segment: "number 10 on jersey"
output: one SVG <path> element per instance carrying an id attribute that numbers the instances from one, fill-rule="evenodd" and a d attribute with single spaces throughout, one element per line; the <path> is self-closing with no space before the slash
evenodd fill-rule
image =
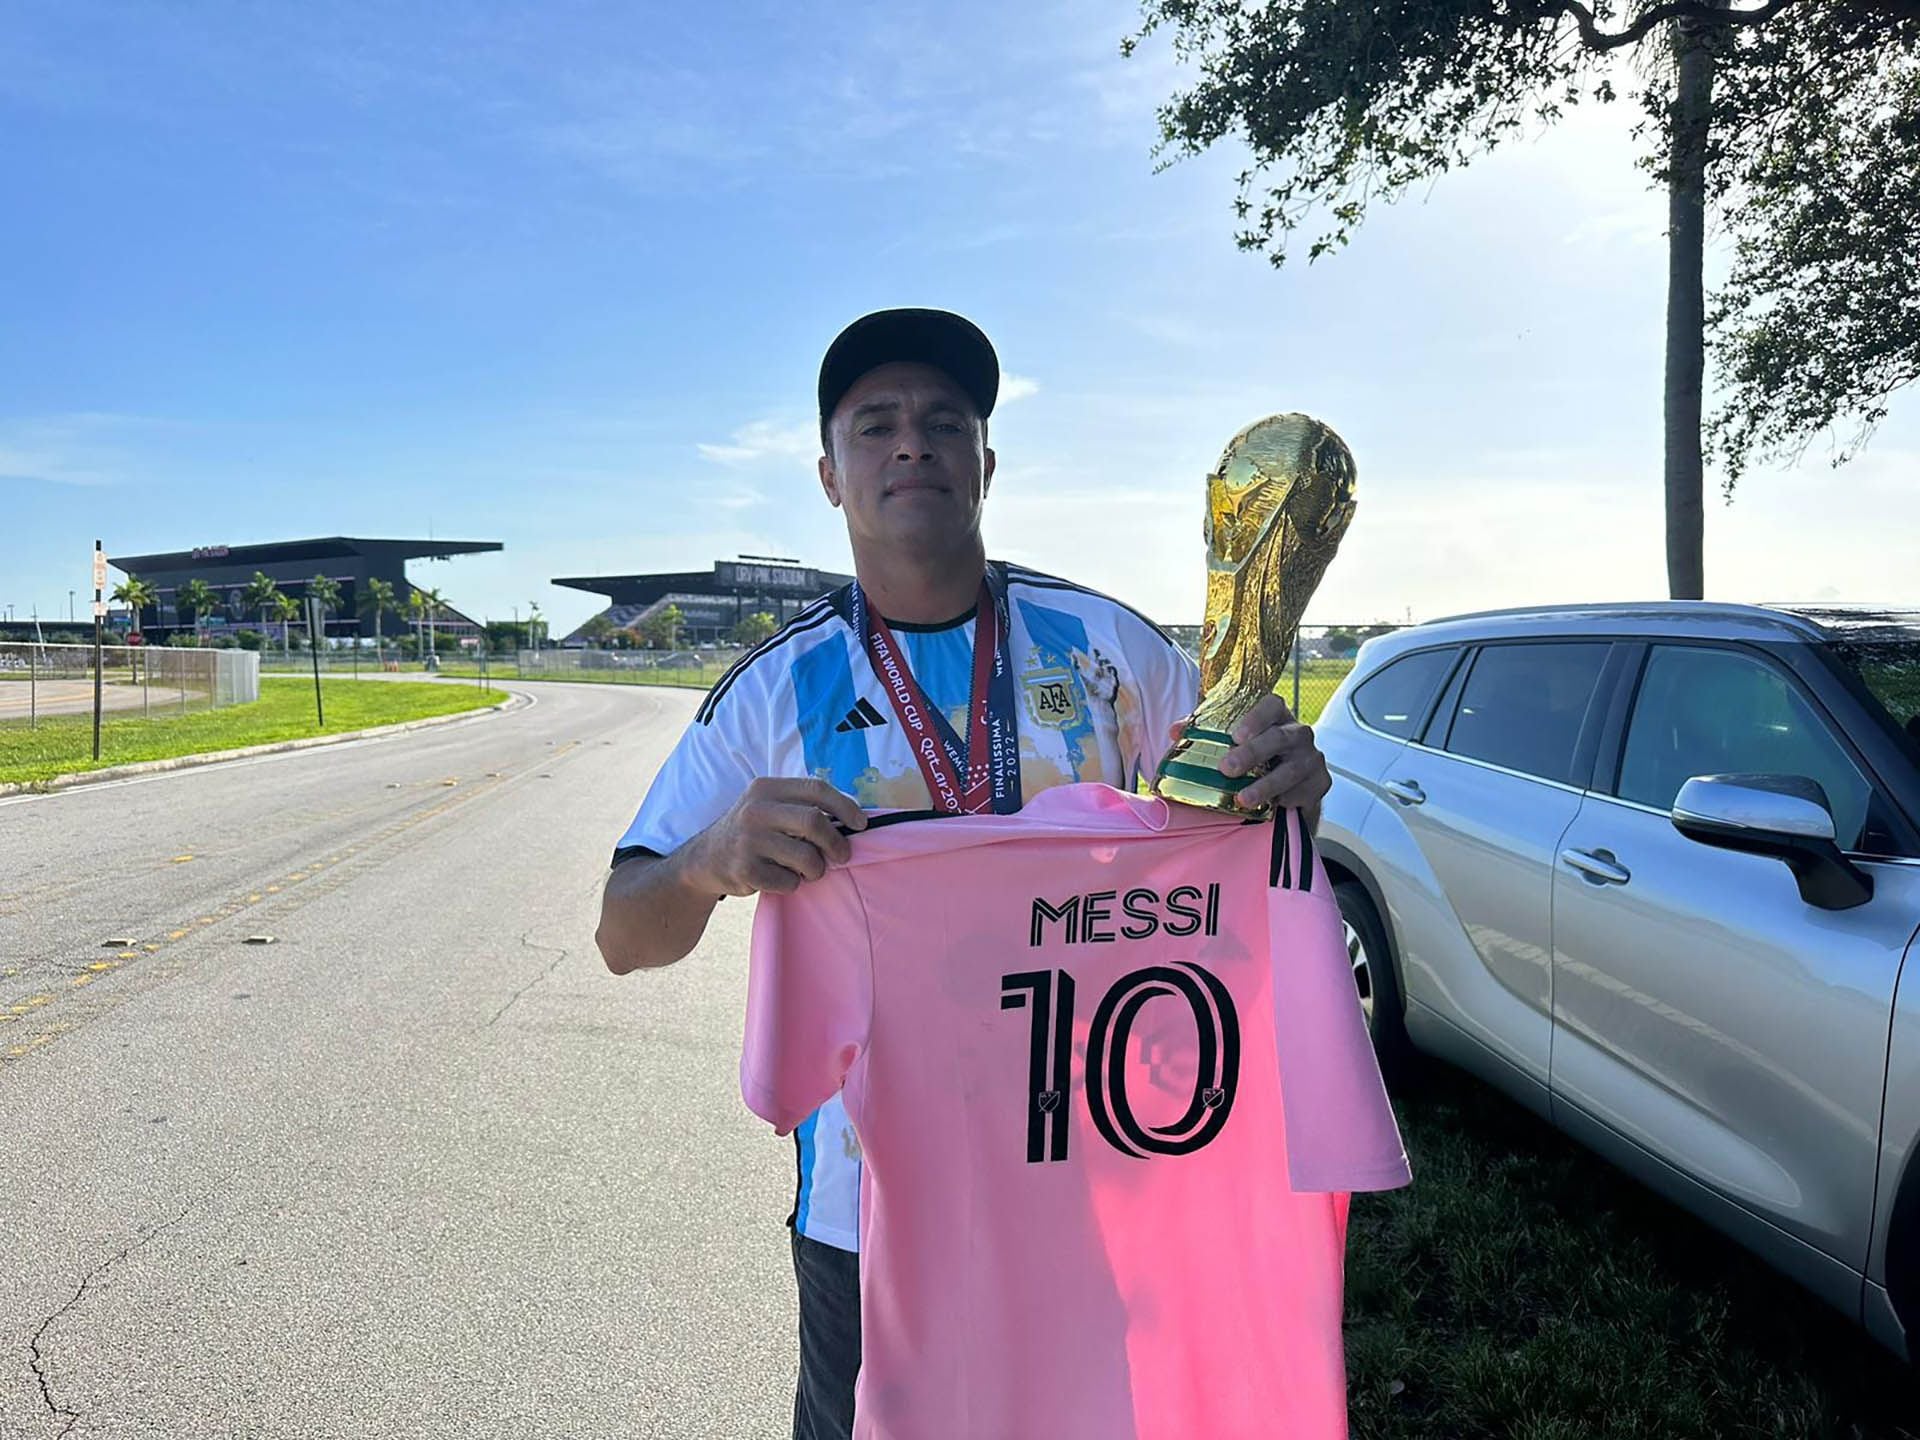
<path id="1" fill-rule="evenodd" d="M 1238 1078 L 1240 1044 L 1238 1020 L 1230 993 L 1217 977 L 1195 963 L 1175 962 L 1133 970 L 1112 984 L 1094 1010 L 1088 1034 L 1084 1072 L 1087 1106 L 1094 1126 L 1109 1145 L 1132 1158 L 1193 1153 L 1218 1136 L 1231 1111 Z M 1001 1008 L 1030 1010 L 1026 1159 L 1031 1164 L 1068 1159 L 1076 986 L 1068 970 L 1013 972 L 1002 977 Z M 1167 1125 L 1145 1126 L 1136 1116 L 1128 1094 L 1126 1054 L 1134 1024 L 1148 1002 L 1159 997 L 1185 999 L 1196 1027 L 1196 1068 L 1192 1094 L 1183 1114 Z"/>

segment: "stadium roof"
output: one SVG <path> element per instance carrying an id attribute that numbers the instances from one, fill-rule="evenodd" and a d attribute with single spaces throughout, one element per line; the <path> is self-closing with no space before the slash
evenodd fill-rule
<path id="1" fill-rule="evenodd" d="M 425 539 L 392 539 L 336 536 L 231 546 L 221 545 L 135 556 L 109 556 L 110 564 L 125 573 L 189 569 L 213 561 L 229 565 L 281 563 L 367 554 L 370 549 L 384 551 L 390 556 L 397 552 L 401 558 L 443 557 L 504 550 L 503 542 L 454 541 Z"/>
<path id="2" fill-rule="evenodd" d="M 552 577 L 550 584 L 603 595 L 611 595 L 630 587 L 647 586 L 663 589 L 691 590 L 711 586 L 714 581 L 714 571 L 708 569 L 688 572 L 665 572 L 583 577 Z"/>

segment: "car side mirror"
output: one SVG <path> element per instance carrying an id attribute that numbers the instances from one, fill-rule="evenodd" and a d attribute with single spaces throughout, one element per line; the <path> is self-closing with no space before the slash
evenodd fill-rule
<path id="1" fill-rule="evenodd" d="M 1672 810 L 1672 824 L 1687 838 L 1713 847 L 1779 859 L 1792 871 L 1805 903 L 1829 911 L 1853 908 L 1869 901 L 1874 893 L 1872 877 L 1849 862 L 1836 844 L 1835 826 L 1824 790 L 1809 777 L 1776 775 L 1717 775 L 1690 778 L 1682 787 Z"/>

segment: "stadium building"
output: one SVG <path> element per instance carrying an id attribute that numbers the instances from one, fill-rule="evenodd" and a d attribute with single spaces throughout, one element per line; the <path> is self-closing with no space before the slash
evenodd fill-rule
<path id="1" fill-rule="evenodd" d="M 818 597 L 849 583 L 854 577 L 805 566 L 795 559 L 745 556 L 716 562 L 710 571 L 553 578 L 552 584 L 606 596 L 611 603 L 600 614 L 616 629 L 625 630 L 641 624 L 672 605 L 682 616 L 681 642 L 695 645 L 725 642 L 743 618 L 764 611 L 782 625 Z M 563 645 L 586 646 L 588 627 L 599 628 L 592 617 L 564 638 Z"/>
<path id="2" fill-rule="evenodd" d="M 308 581 L 322 575 L 339 587 L 339 603 L 326 614 L 325 635 L 337 639 L 375 635 L 375 619 L 364 588 L 369 580 L 380 579 L 392 585 L 398 613 L 389 611 L 380 624 L 387 636 L 404 633 L 414 614 L 409 601 L 418 588 L 405 577 L 405 562 L 414 559 L 448 559 L 457 555 L 502 551 L 502 543 L 334 537 L 235 546 L 215 545 L 185 551 L 109 558 L 116 569 L 152 584 L 158 595 L 157 604 L 143 608 L 137 628 L 155 640 L 194 626 L 191 611 L 182 612 L 176 601 L 179 589 L 195 578 L 204 581 L 217 595 L 217 606 L 201 619 L 201 629 L 210 636 L 263 627 L 259 614 L 248 614 L 241 595 L 256 573 L 264 574 L 303 608 L 302 617 L 291 622 L 297 630 L 304 630 L 304 600 Z M 434 619 L 434 631 L 453 640 L 481 637 L 482 625 L 443 602 Z"/>

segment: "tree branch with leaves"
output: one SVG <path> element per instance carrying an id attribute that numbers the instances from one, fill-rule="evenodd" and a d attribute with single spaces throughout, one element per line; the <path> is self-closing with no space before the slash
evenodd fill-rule
<path id="1" fill-rule="evenodd" d="M 1374 202 L 1391 202 L 1583 103 L 1613 101 L 1617 57 L 1636 56 L 1645 166 L 1670 192 L 1670 242 L 1666 433 L 1669 583 L 1676 598 L 1703 594 L 1702 469 L 1708 434 L 1732 484 L 1753 453 L 1784 452 L 1845 417 L 1869 429 L 1885 412 L 1885 399 L 1920 372 L 1912 235 L 1920 161 L 1920 103 L 1912 76 L 1920 46 L 1920 0 L 1773 0 L 1742 6 L 1687 0 L 1633 6 L 1563 0 L 1268 0 L 1145 0 L 1142 27 L 1121 44 L 1125 54 L 1163 32 L 1198 77 L 1159 109 L 1161 165 L 1235 139 L 1252 152 L 1234 203 L 1238 244 L 1281 264 L 1304 226 L 1309 262 L 1346 246 Z M 1710 206 L 1733 241 L 1734 273 L 1711 303 L 1704 298 L 1702 248 Z M 1703 373 L 1709 338 L 1728 384 L 1721 409 L 1702 426 Z"/>

